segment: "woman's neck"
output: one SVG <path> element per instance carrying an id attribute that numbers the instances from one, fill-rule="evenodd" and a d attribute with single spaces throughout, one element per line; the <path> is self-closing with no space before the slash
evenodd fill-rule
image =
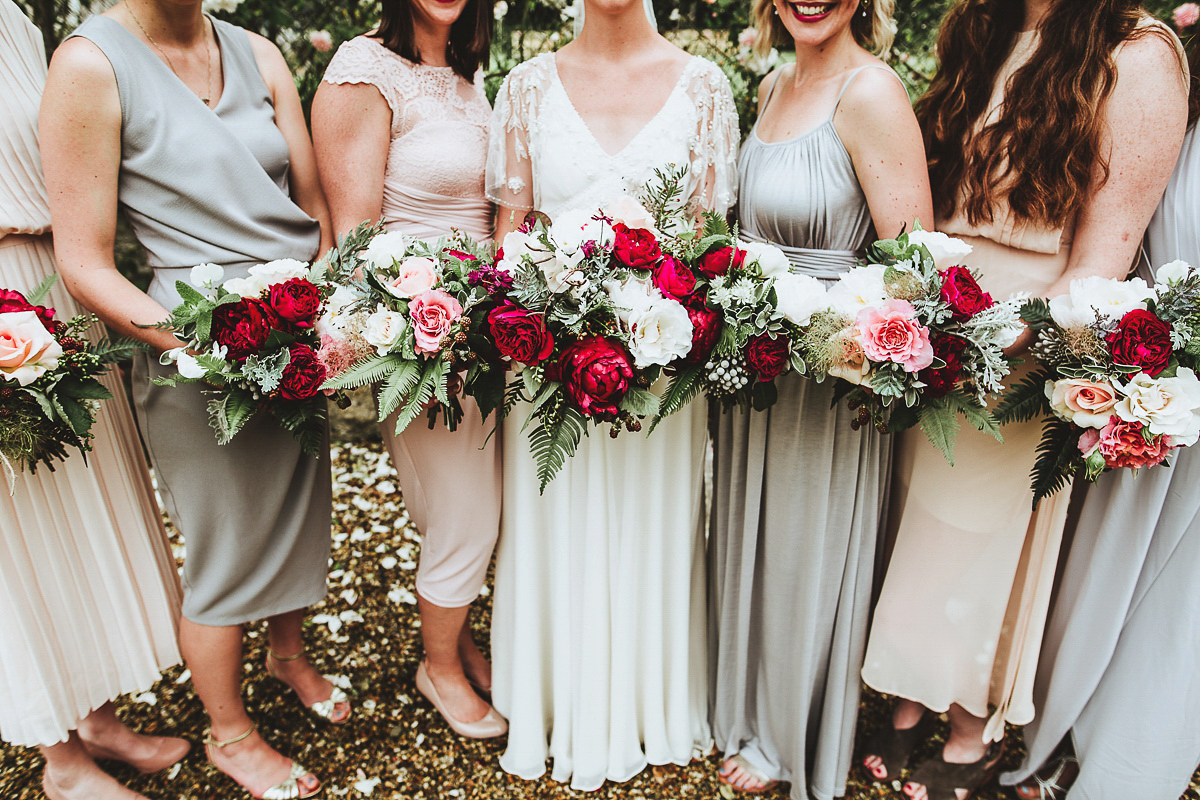
<path id="1" fill-rule="evenodd" d="M 448 66 L 447 52 L 450 36 L 451 26 L 442 26 L 436 25 L 426 20 L 414 19 L 413 42 L 422 63 L 432 66 Z"/>
<path id="2" fill-rule="evenodd" d="M 575 42 L 578 49 L 607 60 L 621 61 L 628 55 L 644 49 L 653 44 L 659 35 L 651 25 L 641 2 L 628 4 L 622 11 L 615 13 L 603 13 L 593 10 L 586 13 L 584 26 Z"/>
<path id="3" fill-rule="evenodd" d="M 793 80 L 797 86 L 843 72 L 854 64 L 855 58 L 860 49 L 848 25 L 841 33 L 818 45 L 802 45 L 797 43 L 795 50 L 796 58 Z"/>
<path id="4" fill-rule="evenodd" d="M 160 44 L 164 43 L 184 48 L 195 44 L 207 35 L 207 28 L 202 10 L 202 4 L 198 2 L 187 4 L 176 2 L 161 2 L 157 0 L 125 0 L 126 10 L 142 28 Z"/>

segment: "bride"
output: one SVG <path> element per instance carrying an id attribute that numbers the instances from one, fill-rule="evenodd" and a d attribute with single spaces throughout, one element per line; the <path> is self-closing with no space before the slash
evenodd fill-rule
<path id="1" fill-rule="evenodd" d="M 685 763 L 711 746 L 707 707 L 702 517 L 705 409 L 697 402 L 659 424 L 652 437 L 627 433 L 614 441 L 597 429 L 540 496 L 520 407 L 505 422 L 503 523 L 497 558 L 492 644 L 494 705 L 510 722 L 509 741 L 500 765 L 526 780 L 542 776 L 551 757 L 553 778 L 580 790 L 598 789 L 605 780 L 625 781 L 650 764 Z M 569 209 L 598 209 L 625 195 L 634 195 L 666 164 L 689 165 L 685 192 L 695 213 L 710 209 L 723 214 L 735 199 L 737 122 L 729 83 L 716 66 L 675 47 L 657 33 L 648 0 L 584 0 L 576 3 L 576 38 L 556 53 L 541 55 L 511 71 L 496 99 L 488 164 L 488 195 L 498 206 L 497 243 L 534 208 L 553 217 Z"/>

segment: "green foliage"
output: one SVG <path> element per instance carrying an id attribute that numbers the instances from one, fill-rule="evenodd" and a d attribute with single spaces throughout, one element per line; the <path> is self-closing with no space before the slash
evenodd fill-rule
<path id="1" fill-rule="evenodd" d="M 1078 443 L 1081 431 L 1068 422 L 1052 415 L 1045 422 L 1042 438 L 1037 447 L 1037 456 L 1031 472 L 1034 510 L 1044 497 L 1048 497 L 1063 488 L 1070 476 L 1073 475 L 1082 459 L 1078 447 Z"/>
<path id="2" fill-rule="evenodd" d="M 1025 377 L 1005 394 L 998 405 L 995 415 L 1001 424 L 1029 421 L 1037 417 L 1053 414 L 1045 389 L 1047 382 L 1051 380 L 1051 374 L 1045 369 L 1040 369 Z"/>
<path id="3" fill-rule="evenodd" d="M 530 442 L 531 452 L 535 460 L 540 492 L 544 492 L 545 487 L 575 452 L 581 439 L 586 433 L 586 419 L 570 404 L 565 402 L 554 405 L 530 433 Z"/>
<path id="4" fill-rule="evenodd" d="M 672 377 L 667 389 L 661 398 L 658 413 L 651 424 L 648 433 L 652 433 L 662 419 L 676 412 L 697 396 L 702 391 L 704 384 L 703 380 L 705 372 L 703 366 L 698 364 L 687 366 Z"/>

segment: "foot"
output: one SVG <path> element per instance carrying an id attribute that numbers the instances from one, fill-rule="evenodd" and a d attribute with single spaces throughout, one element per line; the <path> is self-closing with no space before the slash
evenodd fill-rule
<path id="1" fill-rule="evenodd" d="M 772 780 L 761 774 L 755 769 L 742 757 L 736 755 L 725 760 L 719 769 L 719 779 L 733 788 L 740 791 L 751 793 L 760 793 L 768 791 L 778 785 L 778 781 Z"/>
<path id="2" fill-rule="evenodd" d="M 49 765 L 45 768 L 42 785 L 44 794 L 48 800 L 147 800 L 146 797 L 125 787 L 92 763 L 66 769 L 52 770 Z"/>
<path id="3" fill-rule="evenodd" d="M 470 723 L 480 721 L 489 713 L 491 706 L 476 693 L 463 671 L 452 672 L 440 671 L 426 660 L 425 665 L 426 674 L 433 685 L 446 711 L 459 722 Z M 490 686 L 490 673 L 488 677 Z"/>
<path id="4" fill-rule="evenodd" d="M 925 712 L 924 707 L 914 702 L 900 700 L 897 704 L 892 716 L 892 730 L 884 729 L 871 737 L 867 743 L 868 751 L 862 761 L 863 766 L 876 782 L 890 781 L 905 768 L 911 755 L 924 731 L 918 731 L 917 726 L 922 722 Z M 887 761 L 893 761 L 893 774 L 889 774 Z"/>
<path id="5" fill-rule="evenodd" d="M 246 739 L 220 747 L 210 745 L 206 747 L 208 758 L 214 766 L 244 788 L 255 798 L 260 798 L 270 788 L 286 782 L 291 777 L 293 762 L 271 747 L 257 732 L 253 732 Z M 320 789 L 320 783 L 314 775 L 306 772 L 296 779 L 301 797 L 310 797 Z M 213 730 L 213 737 L 232 739 L 238 736 L 239 732 Z"/>
<path id="6" fill-rule="evenodd" d="M 314 668 L 304 655 L 294 659 L 279 658 L 268 649 L 267 660 L 267 672 L 290 687 L 297 695 L 305 708 L 311 708 L 316 704 L 329 701 L 333 695 L 335 686 Z M 348 720 L 351 714 L 351 703 L 347 700 L 334 703 L 327 719 L 336 724 L 342 723 Z"/>
<path id="7" fill-rule="evenodd" d="M 1068 791 L 1078 777 L 1079 771 L 1079 762 L 1073 757 L 1053 759 L 1027 779 L 1013 787 L 1016 795 L 1024 800 L 1065 800 Z"/>
<path id="8" fill-rule="evenodd" d="M 947 765 L 966 765 L 975 764 L 983 759 L 990 749 L 987 744 L 973 738 L 958 739 L 951 737 L 943 747 L 941 760 Z M 903 785 L 902 792 L 912 800 L 929 800 L 929 787 L 915 780 L 910 780 Z M 955 788 L 955 797 L 959 800 L 967 800 L 973 793 L 973 788 Z M 981 768 L 988 774 L 998 762 L 1003 752 L 1002 748 L 997 748 L 997 754 L 990 762 Z"/>
<path id="9" fill-rule="evenodd" d="M 459 639 L 458 652 L 467 680 L 479 691 L 491 693 L 492 685 L 492 678 L 491 665 L 479 650 L 469 631 L 465 626 L 465 635 Z"/>
<path id="10" fill-rule="evenodd" d="M 80 739 L 85 750 L 92 758 L 119 761 L 131 765 L 144 774 L 151 774 L 170 767 L 187 755 L 191 744 L 182 738 L 141 735 L 122 724 L 104 730 L 90 731 L 81 726 L 79 731 Z"/>

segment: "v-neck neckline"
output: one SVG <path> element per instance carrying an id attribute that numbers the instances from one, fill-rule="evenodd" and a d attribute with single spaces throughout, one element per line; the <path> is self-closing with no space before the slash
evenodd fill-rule
<path id="1" fill-rule="evenodd" d="M 601 143 L 580 113 L 561 79 L 557 65 L 556 53 L 550 54 L 551 72 L 554 80 L 566 100 L 567 105 L 596 148 L 609 159 L 617 159 L 627 152 L 664 113 L 670 105 L 676 94 L 684 84 L 684 80 L 696 56 L 689 56 L 669 94 L 656 112 L 618 151 L 610 153 Z"/>
<path id="2" fill-rule="evenodd" d="M 145 50 L 149 56 L 163 68 L 186 94 L 194 98 L 200 105 L 216 114 L 227 96 L 229 86 L 227 78 L 225 54 L 227 49 L 215 20 L 207 13 L 203 13 L 204 18 L 209 24 L 213 32 L 218 51 L 218 68 L 221 79 L 221 93 L 213 105 L 205 104 L 202 100 L 149 45 L 118 21 L 110 17 L 100 17 L 108 19 L 119 28 Z"/>

